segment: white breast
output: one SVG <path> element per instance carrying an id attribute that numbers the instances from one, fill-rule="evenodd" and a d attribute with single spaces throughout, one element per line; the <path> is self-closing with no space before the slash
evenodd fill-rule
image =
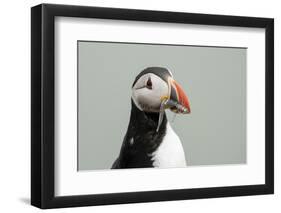
<path id="1" fill-rule="evenodd" d="M 164 168 L 181 167 L 186 167 L 186 163 L 184 150 L 182 146 L 182 144 L 179 138 L 176 134 L 171 127 L 169 123 L 167 123 L 166 135 L 165 136 L 162 142 L 158 148 L 154 153 L 152 153 L 153 166 L 156 167 Z"/>

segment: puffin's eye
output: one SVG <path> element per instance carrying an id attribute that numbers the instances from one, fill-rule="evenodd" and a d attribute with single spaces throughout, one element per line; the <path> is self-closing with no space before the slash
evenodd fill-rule
<path id="1" fill-rule="evenodd" d="M 149 77 L 146 83 L 146 87 L 149 89 L 152 89 L 152 82 L 150 77 Z"/>

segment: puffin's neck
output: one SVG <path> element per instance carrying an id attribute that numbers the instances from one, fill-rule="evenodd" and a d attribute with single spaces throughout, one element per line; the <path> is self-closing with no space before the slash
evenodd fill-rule
<path id="1" fill-rule="evenodd" d="M 159 115 L 159 113 L 150 113 L 142 111 L 136 106 L 133 100 L 131 100 L 131 113 L 130 122 L 129 126 L 130 126 L 136 131 L 155 131 L 155 134 L 158 125 Z M 165 132 L 166 128 L 167 120 L 166 114 L 164 112 L 163 119 L 158 132 L 161 133 L 161 132 Z"/>

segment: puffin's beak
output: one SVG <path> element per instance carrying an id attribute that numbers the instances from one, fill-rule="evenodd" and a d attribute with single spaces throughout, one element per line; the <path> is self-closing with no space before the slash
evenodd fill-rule
<path id="1" fill-rule="evenodd" d="M 177 83 L 174 79 L 170 78 L 169 80 L 170 94 L 170 100 L 171 100 L 179 104 L 185 108 L 185 111 L 180 113 L 182 113 L 187 114 L 191 112 L 189 101 L 187 96 L 179 83 Z M 178 110 L 171 108 L 171 110 L 177 112 Z"/>

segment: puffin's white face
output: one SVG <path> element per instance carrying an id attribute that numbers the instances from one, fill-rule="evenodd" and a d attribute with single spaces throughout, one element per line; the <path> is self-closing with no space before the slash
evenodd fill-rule
<path id="1" fill-rule="evenodd" d="M 176 113 L 186 114 L 190 113 L 190 107 L 189 103 L 188 98 L 185 93 L 181 86 L 174 80 L 172 74 L 168 69 L 161 67 L 148 67 L 138 74 L 133 84 L 132 91 L 132 98 L 134 103 L 138 108 L 140 110 L 146 112 L 160 112 L 160 108 L 163 109 L 163 105 L 165 109 L 169 108 L 171 110 Z"/>
<path id="2" fill-rule="evenodd" d="M 169 95 L 169 87 L 167 83 L 162 79 L 158 76 L 152 73 L 147 73 L 139 78 L 135 84 L 132 89 L 132 98 L 136 106 L 141 110 L 147 112 L 159 112 L 160 107 L 162 100 L 163 97 L 168 97 Z"/>

